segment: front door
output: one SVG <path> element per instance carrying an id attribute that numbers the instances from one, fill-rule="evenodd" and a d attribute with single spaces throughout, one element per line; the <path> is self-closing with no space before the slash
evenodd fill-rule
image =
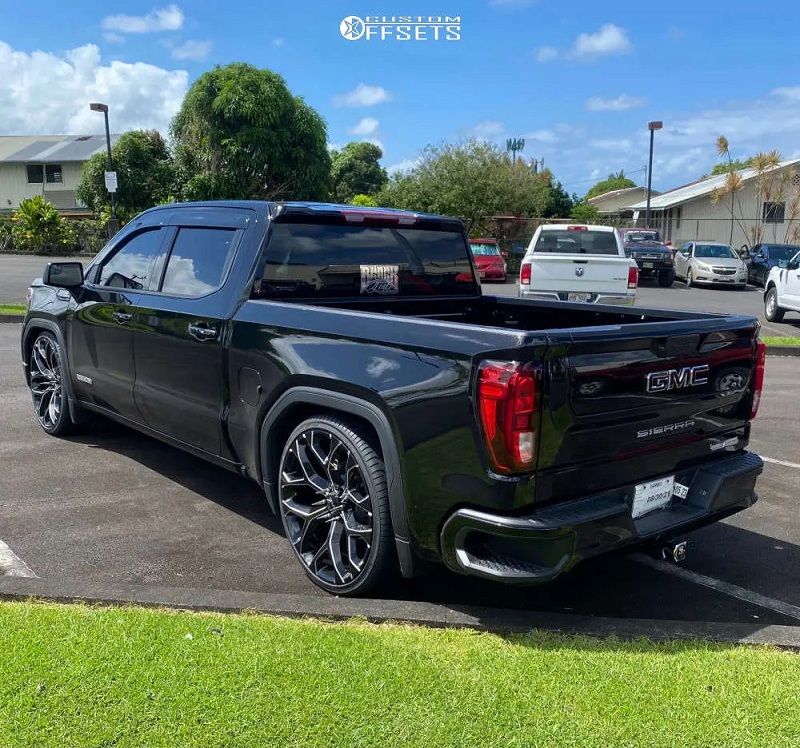
<path id="1" fill-rule="evenodd" d="M 676 274 L 682 278 L 686 278 L 688 265 L 688 260 L 690 255 L 691 245 L 692 244 L 688 243 L 681 247 L 681 248 L 675 255 Z"/>
<path id="2" fill-rule="evenodd" d="M 141 419 L 134 402 L 133 389 L 135 374 L 132 331 L 136 315 L 136 305 L 142 289 L 146 289 L 154 275 L 159 275 L 163 263 L 166 239 L 169 232 L 161 227 L 152 227 L 126 235 L 104 258 L 101 265 L 90 270 L 78 305 L 67 325 L 69 363 L 73 378 L 75 393 L 78 399 L 98 406 L 138 423 Z"/>
<path id="3" fill-rule="evenodd" d="M 800 252 L 788 263 L 789 267 L 783 272 L 786 272 L 785 293 L 785 297 L 782 301 L 796 311 L 800 311 L 800 268 L 795 264 L 800 262 Z"/>
<path id="4" fill-rule="evenodd" d="M 133 344 L 136 373 L 134 400 L 145 421 L 150 427 L 192 446 L 213 454 L 220 454 L 224 397 L 224 335 L 229 303 L 222 287 L 241 232 L 234 224 L 242 217 L 223 210 L 200 212 L 195 216 L 190 209 L 176 210 L 176 220 L 184 224 L 174 226 L 176 233 L 158 292 L 147 295 L 146 307 L 137 312 Z"/>

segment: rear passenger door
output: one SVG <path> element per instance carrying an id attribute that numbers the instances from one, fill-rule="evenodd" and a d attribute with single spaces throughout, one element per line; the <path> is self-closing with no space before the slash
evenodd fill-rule
<path id="1" fill-rule="evenodd" d="M 163 275 L 154 292 L 148 295 L 147 308 L 139 308 L 134 333 L 134 358 L 136 370 L 134 389 L 135 402 L 146 424 L 152 428 L 193 447 L 217 455 L 221 453 L 221 423 L 224 399 L 223 359 L 226 318 L 230 311 L 230 295 L 223 292 L 223 285 L 248 218 L 246 210 L 186 208 L 174 211 L 169 221 L 175 232 L 164 266 Z"/>

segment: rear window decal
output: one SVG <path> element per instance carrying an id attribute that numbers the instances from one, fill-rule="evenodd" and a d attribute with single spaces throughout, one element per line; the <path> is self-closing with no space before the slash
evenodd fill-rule
<path id="1" fill-rule="evenodd" d="M 399 265 L 360 265 L 360 276 L 361 278 L 360 289 L 361 294 L 396 295 L 399 293 Z"/>

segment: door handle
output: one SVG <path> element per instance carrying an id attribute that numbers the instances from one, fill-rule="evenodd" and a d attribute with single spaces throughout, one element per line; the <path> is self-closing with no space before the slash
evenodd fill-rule
<path id="1" fill-rule="evenodd" d="M 123 324 L 128 322 L 133 319 L 133 314 L 128 313 L 119 311 L 117 311 L 112 314 L 113 319 L 118 323 Z"/>
<path id="2" fill-rule="evenodd" d="M 211 327 L 203 323 L 192 323 L 188 325 L 188 330 L 191 336 L 200 341 L 205 341 L 214 339 L 217 334 L 216 328 Z"/>

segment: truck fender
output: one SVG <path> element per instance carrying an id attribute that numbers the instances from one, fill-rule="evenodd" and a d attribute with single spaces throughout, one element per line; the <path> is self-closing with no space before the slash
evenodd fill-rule
<path id="1" fill-rule="evenodd" d="M 413 576 L 416 563 L 410 545 L 408 521 L 406 513 L 403 475 L 397 442 L 386 414 L 375 404 L 347 394 L 306 386 L 297 386 L 288 390 L 279 397 L 265 416 L 260 429 L 259 444 L 260 464 L 263 486 L 271 509 L 277 514 L 277 495 L 273 480 L 275 465 L 270 463 L 271 451 L 269 441 L 270 430 L 287 410 L 296 405 L 317 405 L 324 409 L 351 415 L 366 421 L 372 426 L 377 435 L 386 469 L 390 512 L 395 543 L 403 577 Z"/>

